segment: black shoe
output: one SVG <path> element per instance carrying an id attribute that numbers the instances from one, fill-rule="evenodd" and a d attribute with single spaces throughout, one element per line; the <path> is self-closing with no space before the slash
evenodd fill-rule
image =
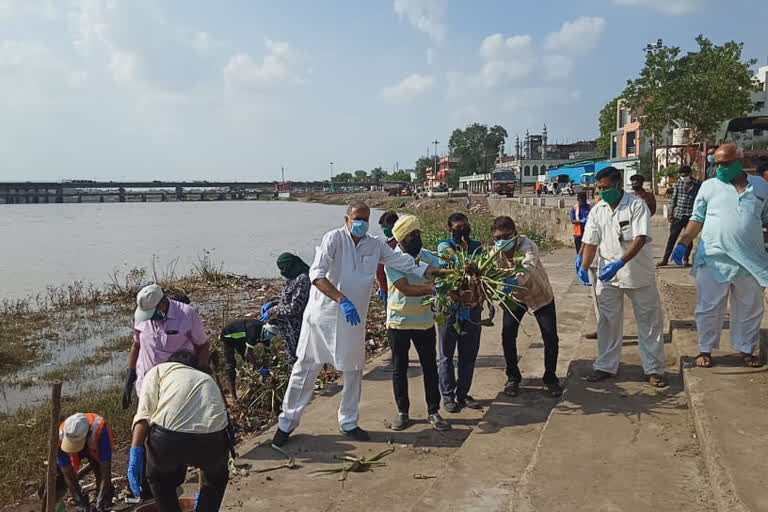
<path id="1" fill-rule="evenodd" d="M 519 383 L 512 381 L 508 381 L 504 387 L 503 393 L 511 397 L 517 397 L 519 394 Z"/>
<path id="2" fill-rule="evenodd" d="M 396 417 L 391 423 L 390 427 L 392 430 L 399 431 L 406 429 L 410 424 L 409 414 L 400 412 Z"/>
<path id="3" fill-rule="evenodd" d="M 471 409 L 480 410 L 482 409 L 482 405 L 471 397 L 472 396 L 467 395 L 464 399 L 459 401 L 460 405 Z"/>
<path id="4" fill-rule="evenodd" d="M 355 427 L 354 429 L 347 431 L 340 429 L 340 433 L 347 437 L 360 442 L 365 442 L 370 440 L 370 436 L 368 432 L 363 429 L 359 427 Z"/>
<path id="5" fill-rule="evenodd" d="M 552 397 L 559 397 L 561 396 L 563 391 L 558 381 L 557 381 L 549 383 L 545 383 L 546 386 L 549 392 Z"/>
<path id="6" fill-rule="evenodd" d="M 589 333 L 585 335 L 585 339 L 596 340 L 598 337 L 596 330 L 595 332 Z"/>
<path id="7" fill-rule="evenodd" d="M 273 438 L 272 443 L 274 446 L 281 447 L 286 444 L 289 440 L 289 436 L 291 435 L 291 432 L 287 432 L 283 431 L 278 427 Z"/>
<path id="8" fill-rule="evenodd" d="M 445 401 L 444 404 L 444 410 L 450 413 L 458 413 L 461 409 L 461 405 L 455 401 L 451 400 L 449 401 Z"/>

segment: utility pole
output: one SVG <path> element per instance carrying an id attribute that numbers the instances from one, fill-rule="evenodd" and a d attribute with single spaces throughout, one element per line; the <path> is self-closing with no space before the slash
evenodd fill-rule
<path id="1" fill-rule="evenodd" d="M 332 183 L 333 175 L 333 166 L 334 162 L 332 160 L 330 163 L 330 178 L 329 187 L 332 193 L 333 189 L 333 185 Z"/>
<path id="2" fill-rule="evenodd" d="M 437 147 L 439 143 L 438 139 L 431 142 L 435 145 L 434 160 L 433 174 L 437 179 L 437 171 L 438 173 L 437 164 Z"/>
<path id="3" fill-rule="evenodd" d="M 282 183 L 285 183 L 284 166 L 281 166 L 281 173 Z"/>

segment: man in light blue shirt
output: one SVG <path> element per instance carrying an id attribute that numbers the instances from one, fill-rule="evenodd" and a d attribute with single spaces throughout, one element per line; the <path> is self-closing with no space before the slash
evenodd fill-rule
<path id="1" fill-rule="evenodd" d="M 768 254 L 764 248 L 762 227 L 768 224 L 768 184 L 761 178 L 745 174 L 742 167 L 743 150 L 732 142 L 720 146 L 715 153 L 715 177 L 704 181 L 696 198 L 692 215 L 684 233 L 672 254 L 673 261 L 681 266 L 686 246 L 701 232 L 701 238 L 694 259 L 693 274 L 697 281 L 697 297 L 696 320 L 699 337 L 700 353 L 695 360 L 698 367 L 712 367 L 712 350 L 718 348 L 727 302 L 730 295 L 730 331 L 732 348 L 739 352 L 746 366 L 758 367 L 762 365 L 753 353 L 758 343 L 760 326 L 764 311 L 763 291 L 768 284 Z"/>

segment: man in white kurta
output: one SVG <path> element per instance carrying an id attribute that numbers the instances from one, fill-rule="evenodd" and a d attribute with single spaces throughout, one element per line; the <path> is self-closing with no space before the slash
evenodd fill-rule
<path id="1" fill-rule="evenodd" d="M 650 241 L 651 222 L 649 209 L 644 201 L 638 197 L 623 192 L 620 186 L 621 172 L 610 166 L 596 175 L 597 190 L 602 200 L 591 209 L 586 225 L 582 243 L 585 247 L 578 278 L 583 284 L 595 286 L 599 311 L 598 326 L 598 345 L 599 355 L 594 364 L 594 373 L 587 379 L 594 382 L 615 376 L 618 371 L 623 340 L 624 296 L 628 296 L 632 303 L 638 331 L 638 346 L 644 372 L 652 385 L 663 388 L 665 365 L 663 338 L 663 314 L 659 295 L 657 290 Z M 593 283 L 588 282 L 589 268 L 597 252 L 598 260 L 598 280 Z"/>
<path id="2" fill-rule="evenodd" d="M 381 239 L 367 235 L 367 224 L 371 209 L 361 203 L 352 205 L 348 208 L 344 226 L 326 233 L 318 247 L 309 275 L 313 285 L 304 315 L 297 351 L 297 360 L 293 367 L 273 443 L 279 446 L 287 442 L 289 434 L 298 426 L 303 410 L 311 400 L 316 377 L 323 364 L 328 362 L 343 373 L 343 387 L 338 417 L 341 432 L 356 440 L 368 440 L 368 434 L 358 426 L 358 412 L 363 370 L 365 366 L 365 329 L 372 284 L 380 263 L 405 273 L 411 273 L 423 276 L 428 268 L 426 264 L 417 264 L 410 255 L 395 252 Z"/>

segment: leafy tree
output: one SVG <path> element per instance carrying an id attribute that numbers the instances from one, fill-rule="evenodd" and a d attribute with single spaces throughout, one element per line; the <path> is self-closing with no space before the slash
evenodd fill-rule
<path id="1" fill-rule="evenodd" d="M 335 182 L 346 183 L 351 183 L 354 181 L 354 177 L 351 173 L 347 172 L 343 172 L 333 176 L 333 181 Z"/>
<path id="2" fill-rule="evenodd" d="M 387 176 L 387 173 L 380 167 L 376 167 L 369 172 L 371 180 L 376 182 L 380 182 L 385 180 Z"/>
<path id="3" fill-rule="evenodd" d="M 486 125 L 475 123 L 463 129 L 454 130 L 449 140 L 449 146 L 453 155 L 459 159 L 457 167 L 457 177 L 471 174 L 475 172 L 483 172 L 491 168 L 498 151 L 498 146 L 507 138 L 507 131 L 497 124 L 489 129 Z"/>
<path id="4" fill-rule="evenodd" d="M 355 178 L 355 180 L 359 182 L 362 181 L 366 181 L 368 178 L 368 173 L 364 170 L 356 170 L 354 174 Z"/>
<path id="5" fill-rule="evenodd" d="M 596 142 L 596 146 L 597 156 L 606 157 L 610 156 L 611 140 L 611 133 L 616 131 L 616 121 L 618 97 L 605 104 L 599 115 L 599 123 L 600 135 Z"/>
<path id="6" fill-rule="evenodd" d="M 411 177 L 409 172 L 404 170 L 400 170 L 389 175 L 389 179 L 393 181 L 398 181 L 410 183 L 411 181 Z"/>
<path id="7" fill-rule="evenodd" d="M 418 158 L 415 164 L 415 169 L 417 181 L 422 182 L 426 180 L 426 168 L 434 166 L 434 158 L 426 156 L 422 156 Z"/>

